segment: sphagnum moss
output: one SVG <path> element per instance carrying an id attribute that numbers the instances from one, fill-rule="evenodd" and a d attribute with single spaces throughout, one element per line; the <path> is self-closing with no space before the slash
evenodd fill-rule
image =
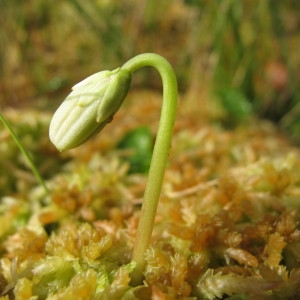
<path id="1" fill-rule="evenodd" d="M 130 286 L 131 274 L 135 266 L 130 261 L 139 216 L 133 210 L 140 194 L 128 182 L 143 186 L 143 177 L 136 174 L 132 177 L 127 175 L 117 151 L 107 152 L 97 138 L 93 139 L 84 151 L 79 148 L 63 155 L 77 158 L 71 160 L 48 182 L 51 189 L 51 197 L 56 196 L 56 203 L 37 195 L 35 189 L 29 195 L 19 194 L 2 198 L 0 204 L 1 244 L 1 269 L 0 284 L 2 295 L 1 300 L 34 298 L 51 300 L 66 299 L 154 299 L 215 299 L 220 298 L 237 299 L 298 299 L 300 278 L 299 267 L 300 255 L 299 207 L 300 191 L 300 151 L 291 145 L 271 126 L 260 121 L 229 131 L 203 123 L 196 112 L 180 113 L 174 138 L 175 143 L 165 177 L 166 184 L 160 200 L 153 237 L 153 242 L 145 253 L 145 282 L 137 287 Z M 142 101 L 128 107 L 129 112 L 140 111 L 139 118 L 147 121 L 155 119 L 156 109 L 150 115 L 148 108 L 150 104 Z M 119 123 L 127 126 L 119 128 L 121 137 L 128 127 L 134 128 L 138 123 L 131 118 L 130 123 L 122 118 Z M 86 205 L 95 212 L 90 219 L 80 212 Z M 100 139 L 110 139 L 115 129 L 111 126 Z M 87 154 L 97 148 L 102 153 Z M 182 102 L 182 112 L 187 102 Z M 70 201 L 67 206 L 63 199 Z"/>

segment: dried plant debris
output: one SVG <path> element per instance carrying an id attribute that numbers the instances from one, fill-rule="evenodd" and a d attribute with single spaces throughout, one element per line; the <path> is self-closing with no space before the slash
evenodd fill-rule
<path id="1" fill-rule="evenodd" d="M 118 124 L 107 128 L 102 135 L 90 141 L 86 146 L 61 154 L 59 161 L 49 173 L 47 184 L 51 192 L 47 197 L 43 194 L 40 187 L 21 187 L 26 183 L 14 173 L 18 188 L 0 198 L 0 234 L 1 240 L 0 279 L 1 299 L 46 299 L 50 300 L 71 299 L 185 299 L 296 299 L 300 292 L 300 236 L 299 223 L 300 201 L 300 151 L 294 147 L 268 123 L 257 121 L 242 125 L 231 131 L 212 125 L 208 116 L 199 119 L 198 112 L 185 109 L 184 102 L 176 124 L 173 144 L 157 215 L 152 244 L 145 254 L 146 264 L 143 283 L 138 286 L 131 286 L 130 275 L 135 266 L 131 258 L 139 217 L 139 210 L 147 175 L 130 171 L 130 160 L 124 160 L 124 150 L 116 147 L 126 133 L 136 128 L 141 120 L 152 130 L 156 125 L 157 99 L 135 102 L 136 95 L 131 95 L 135 105 L 127 105 L 125 117 L 116 117 Z M 43 138 L 38 144 L 41 162 L 46 161 L 46 154 L 52 151 Z M 8 157 L 4 146 L 11 147 L 1 130 L 1 160 Z M 18 161 L 10 160 L 6 163 L 18 166 Z M 7 182 L 14 177 L 6 177 Z"/>

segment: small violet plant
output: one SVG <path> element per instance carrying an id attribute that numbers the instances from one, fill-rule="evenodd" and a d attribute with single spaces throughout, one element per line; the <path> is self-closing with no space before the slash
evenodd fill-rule
<path id="1" fill-rule="evenodd" d="M 112 71 L 103 71 L 92 75 L 74 86 L 71 92 L 54 114 L 50 124 L 49 133 L 50 139 L 59 151 L 67 150 L 79 146 L 92 136 L 102 130 L 106 124 L 112 121 L 114 115 L 120 107 L 124 100 L 130 87 L 132 74 L 139 69 L 147 66 L 154 67 L 159 73 L 161 77 L 163 86 L 163 102 L 159 126 L 153 151 L 151 163 L 141 211 L 141 217 L 139 222 L 132 260 L 137 264 L 132 274 L 132 280 L 136 283 L 140 282 L 145 265 L 145 253 L 150 243 L 156 213 L 168 157 L 172 137 L 177 105 L 177 80 L 171 65 L 162 56 L 151 53 L 147 53 L 138 55 L 126 62 L 123 66 Z"/>

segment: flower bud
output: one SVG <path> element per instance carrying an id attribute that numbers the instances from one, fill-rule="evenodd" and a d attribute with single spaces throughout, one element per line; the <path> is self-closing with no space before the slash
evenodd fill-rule
<path id="1" fill-rule="evenodd" d="M 77 147 L 93 135 L 103 129 L 105 125 L 111 121 L 114 115 L 121 105 L 127 94 L 131 81 L 131 73 L 125 69 L 119 68 L 113 71 L 103 71 L 92 75 L 74 86 L 71 92 L 54 114 L 50 124 L 49 135 L 51 141 L 61 151 Z"/>

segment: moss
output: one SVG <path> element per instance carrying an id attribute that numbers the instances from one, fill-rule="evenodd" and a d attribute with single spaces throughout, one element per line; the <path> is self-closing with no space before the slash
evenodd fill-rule
<path id="1" fill-rule="evenodd" d="M 115 145 L 125 133 L 137 127 L 141 120 L 154 120 L 159 99 L 153 98 L 150 105 L 148 101 L 136 102 L 133 95 L 134 106 L 128 105 L 127 109 L 135 113 L 136 119 L 116 115 L 119 126 L 109 126 L 100 137 L 91 141 L 85 146 L 61 155 L 60 159 L 68 163 L 53 165 L 55 176 L 51 176 L 47 183 L 51 191 L 50 197 L 43 195 L 38 187 L 28 187 L 1 199 L 1 278 L 2 299 L 74 299 L 206 299 L 226 298 L 231 299 L 291 299 L 300 292 L 299 254 L 300 233 L 299 229 L 300 167 L 300 151 L 292 145 L 269 124 L 258 120 L 230 131 L 212 126 L 208 115 L 200 120 L 197 111 L 186 110 L 185 103 L 181 103 L 181 112 L 175 127 L 175 135 L 155 225 L 151 246 L 146 253 L 145 279 L 141 286 L 131 287 L 130 274 L 134 266 L 130 263 L 139 217 L 139 208 L 146 177 L 141 174 L 129 174 L 128 169 Z"/>

